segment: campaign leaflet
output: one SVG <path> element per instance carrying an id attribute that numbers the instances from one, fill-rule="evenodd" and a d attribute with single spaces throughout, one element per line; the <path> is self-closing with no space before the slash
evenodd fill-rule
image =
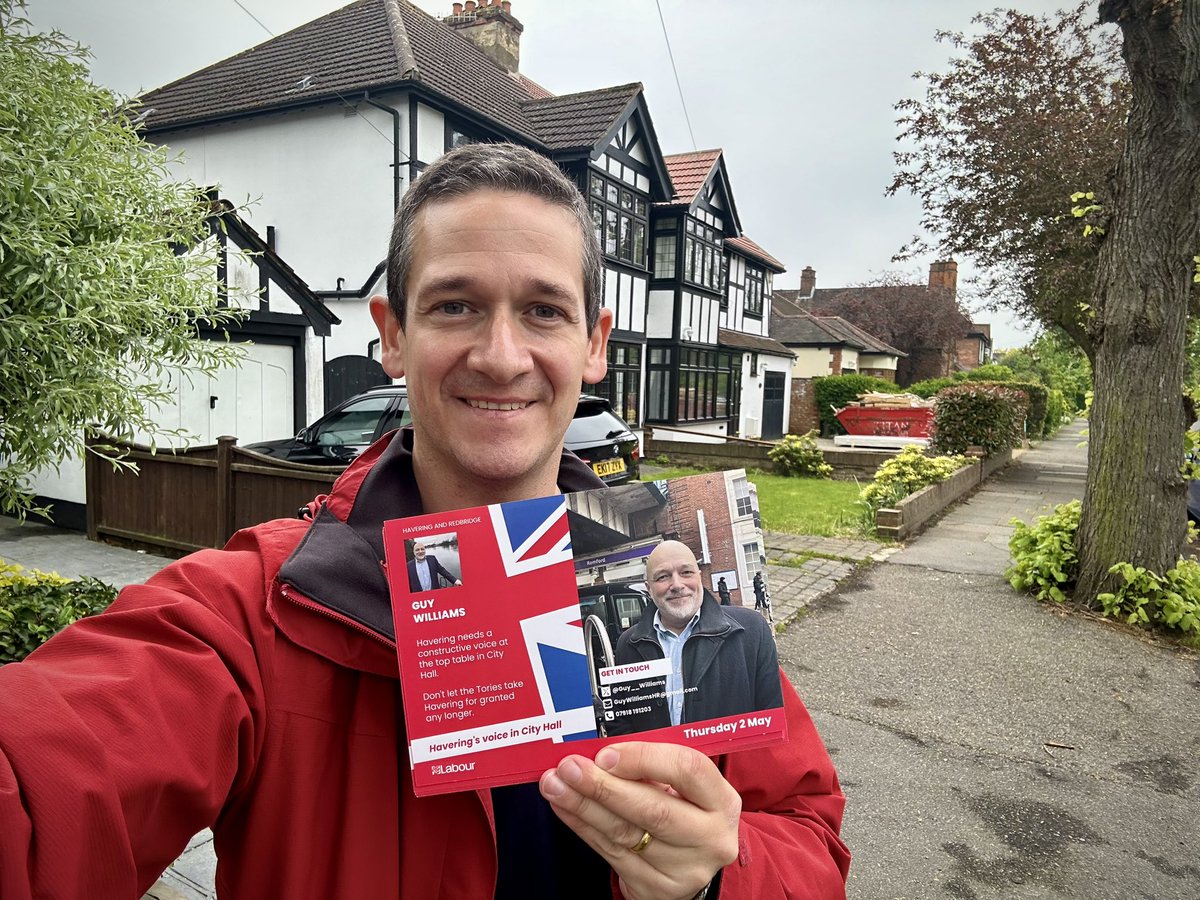
<path id="1" fill-rule="evenodd" d="M 773 634 L 754 604 L 767 596 L 765 584 L 746 572 L 746 563 L 763 559 L 756 495 L 741 470 L 507 503 L 385 522 L 384 538 L 414 789 L 418 796 L 532 781 L 569 753 L 593 756 L 604 744 L 630 739 L 687 744 L 712 756 L 782 740 L 786 735 Z M 620 635 L 656 611 L 645 583 L 645 560 L 666 533 L 685 542 L 700 560 L 706 608 L 716 610 L 718 624 L 744 622 L 757 642 L 693 635 L 709 649 L 684 657 L 682 677 L 674 678 L 670 659 L 619 659 Z M 759 680 L 758 691 L 741 689 L 726 716 L 723 695 L 697 704 L 687 660 L 698 668 L 712 664 L 713 654 L 753 654 L 753 659 L 721 663 L 747 673 L 741 682 Z M 669 700 L 681 700 L 678 726 L 670 724 Z M 688 721 L 691 707 L 703 708 L 717 717 Z"/>

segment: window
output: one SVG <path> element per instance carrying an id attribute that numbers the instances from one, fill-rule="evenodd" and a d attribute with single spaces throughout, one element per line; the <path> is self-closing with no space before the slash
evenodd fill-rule
<path id="1" fill-rule="evenodd" d="M 588 171 L 588 193 L 591 200 L 593 221 L 603 220 L 603 234 L 601 243 L 607 255 L 643 268 L 647 265 L 646 253 L 647 249 L 648 205 L 646 199 L 624 185 L 594 171 Z"/>
<path id="2" fill-rule="evenodd" d="M 748 581 L 752 581 L 754 574 L 764 569 L 764 567 L 761 550 L 757 542 L 750 542 L 742 544 L 742 552 L 743 562 Z"/>
<path id="3" fill-rule="evenodd" d="M 655 262 L 654 277 L 662 279 L 674 279 L 676 274 L 676 236 L 672 234 L 658 234 L 655 238 Z"/>
<path id="4" fill-rule="evenodd" d="M 736 510 L 736 515 L 741 516 L 746 516 L 751 515 L 753 511 L 747 478 L 743 476 L 736 477 L 733 481 Z"/>
<path id="5" fill-rule="evenodd" d="M 747 264 L 746 273 L 745 314 L 762 317 L 763 312 L 764 280 L 764 269 Z"/>
<path id="6" fill-rule="evenodd" d="M 620 417 L 635 428 L 640 421 L 640 398 L 642 345 L 609 341 L 607 353 L 608 370 L 605 377 L 595 385 L 585 386 L 587 392 L 606 398 Z"/>
<path id="7" fill-rule="evenodd" d="M 688 216 L 685 228 L 686 232 L 684 250 L 684 280 L 713 291 L 722 290 L 723 239 L 720 234 Z"/>
<path id="8" fill-rule="evenodd" d="M 680 347 L 656 347 L 651 349 L 648 367 L 647 420 L 676 424 L 689 421 L 737 420 L 740 401 L 740 379 L 736 376 L 734 367 L 740 364 L 740 357 L 726 351 Z"/>

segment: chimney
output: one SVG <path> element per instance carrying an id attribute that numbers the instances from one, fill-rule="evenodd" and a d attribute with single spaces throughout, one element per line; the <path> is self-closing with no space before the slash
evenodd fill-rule
<path id="1" fill-rule="evenodd" d="M 453 5 L 454 13 L 441 21 L 472 42 L 504 70 L 510 74 L 517 74 L 519 67 L 519 43 L 523 25 L 511 15 L 511 3 L 498 0 L 485 0 L 477 5 L 475 0 L 466 0 L 465 9 L 461 11 L 458 2 Z"/>
<path id="2" fill-rule="evenodd" d="M 463 12 L 463 3 L 459 2 L 454 2 L 452 5 L 452 16 L 460 16 Z"/>
<path id="3" fill-rule="evenodd" d="M 810 266 L 806 266 L 802 271 L 799 291 L 799 295 L 806 298 L 812 296 L 816 285 L 816 274 L 814 269 Z"/>
<path id="4" fill-rule="evenodd" d="M 956 293 L 957 283 L 957 263 L 952 260 L 932 263 L 930 267 L 928 287 L 944 289 L 952 293 Z"/>

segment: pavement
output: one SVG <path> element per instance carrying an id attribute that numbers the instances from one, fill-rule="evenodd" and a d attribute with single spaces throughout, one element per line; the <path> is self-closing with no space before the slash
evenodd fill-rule
<path id="1" fill-rule="evenodd" d="M 848 800 L 843 835 L 854 854 L 847 895 L 860 898 L 1200 898 L 1200 725 L 1200 660 L 1190 654 L 1108 622 L 1047 606 L 1012 591 L 1003 579 L 1012 517 L 1028 522 L 1082 493 L 1087 463 L 1080 422 L 1028 450 L 905 545 L 767 533 L 767 574 L 782 663 L 804 697 L 837 765 Z M 117 585 L 144 580 L 167 560 L 87 541 L 78 534 L 0 519 L 0 558 L 70 576 L 92 574 Z M 154 900 L 212 899 L 215 864 L 210 833 L 202 832 L 145 897 Z"/>

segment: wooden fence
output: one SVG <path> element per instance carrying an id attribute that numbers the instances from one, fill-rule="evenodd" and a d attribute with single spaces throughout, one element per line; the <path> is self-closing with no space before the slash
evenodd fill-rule
<path id="1" fill-rule="evenodd" d="M 87 529 L 89 539 L 110 538 L 184 551 L 221 546 L 239 529 L 272 519 L 295 517 L 302 506 L 328 490 L 342 469 L 312 466 L 281 461 L 237 447 L 235 437 L 221 436 L 216 444 L 180 450 L 158 449 L 115 441 L 102 437 L 89 439 L 89 444 L 113 447 L 138 469 L 118 468 L 92 451 L 85 454 Z"/>

